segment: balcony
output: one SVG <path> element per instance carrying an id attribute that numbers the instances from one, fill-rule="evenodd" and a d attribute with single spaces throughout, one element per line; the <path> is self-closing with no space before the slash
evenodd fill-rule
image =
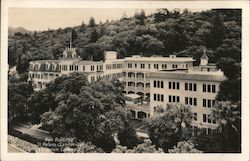
<path id="1" fill-rule="evenodd" d="M 127 86 L 124 88 L 128 91 L 134 91 L 135 90 L 135 86 Z"/>

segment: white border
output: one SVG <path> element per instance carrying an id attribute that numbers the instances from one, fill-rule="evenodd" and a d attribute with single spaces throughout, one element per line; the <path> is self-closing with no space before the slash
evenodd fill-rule
<path id="1" fill-rule="evenodd" d="M 20 0 L 10 1 L 2 0 L 1 19 L 2 20 L 1 27 L 1 81 L 1 153 L 1 160 L 111 160 L 131 160 L 135 161 L 140 160 L 201 160 L 205 161 L 216 160 L 225 160 L 230 161 L 249 160 L 249 2 L 247 1 L 197 1 L 80 1 L 56 0 L 52 1 L 46 0 Z M 7 73 L 8 67 L 7 62 L 8 24 L 8 7 L 20 7 L 25 8 L 29 7 L 34 8 L 241 8 L 242 10 L 242 77 L 242 142 L 242 153 L 240 154 L 186 154 L 49 154 L 39 153 L 33 154 L 29 153 L 25 154 L 11 153 L 7 153 Z"/>

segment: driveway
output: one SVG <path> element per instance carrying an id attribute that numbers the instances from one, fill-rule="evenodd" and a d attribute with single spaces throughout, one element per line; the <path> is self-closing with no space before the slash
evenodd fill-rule
<path id="1" fill-rule="evenodd" d="M 42 130 L 38 129 L 30 128 L 24 125 L 20 124 L 14 124 L 16 125 L 12 126 L 16 131 L 19 131 L 25 134 L 27 134 L 36 138 L 40 139 L 44 140 L 43 139 L 47 137 L 51 137 L 51 134 L 50 136 L 49 132 Z"/>

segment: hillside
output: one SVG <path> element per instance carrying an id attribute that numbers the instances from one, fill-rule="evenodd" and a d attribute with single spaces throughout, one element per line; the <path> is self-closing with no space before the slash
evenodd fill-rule
<path id="1" fill-rule="evenodd" d="M 15 28 L 13 27 L 8 27 L 8 35 L 13 36 L 14 36 L 15 33 L 18 33 L 27 34 L 25 33 L 30 34 L 34 32 L 24 29 L 26 28 L 20 27 Z"/>
<path id="2" fill-rule="evenodd" d="M 136 14 L 132 17 L 124 17 L 116 21 L 107 21 L 104 23 L 96 24 L 94 18 L 89 21 L 73 28 L 68 28 L 38 32 L 27 34 L 20 34 L 9 35 L 9 44 L 8 48 L 9 54 L 9 58 L 8 62 L 11 66 L 18 65 L 20 72 L 26 71 L 29 61 L 40 59 L 57 59 L 62 56 L 62 53 L 65 47 L 69 46 L 69 37 L 73 33 L 73 47 L 76 47 L 79 55 L 84 59 L 89 59 L 92 55 L 95 60 L 103 60 L 103 51 L 108 50 L 113 50 L 118 52 L 120 58 L 136 54 L 142 54 L 146 56 L 155 55 L 160 55 L 167 56 L 171 54 L 175 54 L 179 56 L 192 56 L 197 60 L 201 55 L 205 45 L 211 62 L 215 62 L 223 57 L 229 57 L 233 59 L 237 62 L 241 62 L 241 10 L 211 10 L 193 13 L 186 10 L 182 11 L 176 10 L 170 12 L 166 9 L 161 9 L 158 12 L 148 16 L 142 11 Z"/>

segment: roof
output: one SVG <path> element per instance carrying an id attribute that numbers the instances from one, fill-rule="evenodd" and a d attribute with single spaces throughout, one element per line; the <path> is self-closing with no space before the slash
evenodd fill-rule
<path id="1" fill-rule="evenodd" d="M 144 61 L 155 62 L 153 61 L 160 62 L 191 62 L 196 61 L 191 57 L 177 57 L 173 58 L 167 57 L 126 57 L 125 60 L 130 61 Z"/>
<path id="2" fill-rule="evenodd" d="M 124 96 L 128 97 L 132 99 L 136 99 L 142 97 L 140 95 L 134 94 L 128 94 Z"/>
<path id="3" fill-rule="evenodd" d="M 153 72 L 151 72 L 148 74 L 148 78 L 157 78 L 174 79 L 187 80 L 204 81 L 209 81 L 220 82 L 226 79 L 225 75 L 221 72 L 203 72 L 205 73 L 199 72 L 195 73 L 195 72 L 190 73 L 187 71 L 182 71 L 174 72 L 176 71 L 171 72 L 167 71 L 158 71 L 157 73 Z"/>
<path id="4" fill-rule="evenodd" d="M 95 61 L 85 60 L 81 60 L 83 61 L 79 61 L 72 63 L 75 65 L 88 65 L 101 64 L 104 62 L 100 61 Z"/>
<path id="5" fill-rule="evenodd" d="M 209 60 L 208 56 L 204 53 L 203 54 L 200 59 L 205 59 Z"/>
<path id="6" fill-rule="evenodd" d="M 50 63 L 59 63 L 61 61 L 59 60 L 32 60 L 34 61 L 30 61 L 34 63 L 36 62 L 43 63 L 47 63 L 45 62 Z"/>

